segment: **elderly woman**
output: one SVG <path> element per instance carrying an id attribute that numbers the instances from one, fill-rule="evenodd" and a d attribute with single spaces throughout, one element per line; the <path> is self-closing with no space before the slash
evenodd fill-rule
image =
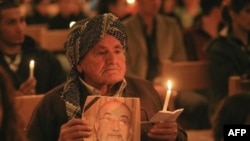
<path id="1" fill-rule="evenodd" d="M 68 76 L 66 83 L 57 87 L 45 95 L 44 98 L 38 106 L 35 111 L 30 122 L 27 134 L 29 139 L 32 141 L 82 140 L 92 135 L 93 131 L 89 124 L 88 119 L 81 119 L 82 108 L 84 104 L 86 97 L 90 95 L 110 96 L 119 97 L 135 97 L 140 98 L 142 111 L 141 118 L 142 121 L 146 121 L 162 108 L 161 100 L 152 85 L 148 81 L 133 78 L 125 77 L 126 65 L 125 53 L 127 49 L 127 36 L 124 27 L 117 17 L 109 13 L 105 14 L 99 15 L 91 19 L 87 19 L 78 22 L 72 27 L 67 40 L 65 44 L 66 54 L 71 65 L 71 70 Z M 149 131 L 142 127 L 141 140 L 146 141 L 156 140 L 175 141 L 183 141 L 187 140 L 186 133 L 178 127 L 178 124 L 174 121 L 163 121 L 165 122 L 156 123 Z"/>

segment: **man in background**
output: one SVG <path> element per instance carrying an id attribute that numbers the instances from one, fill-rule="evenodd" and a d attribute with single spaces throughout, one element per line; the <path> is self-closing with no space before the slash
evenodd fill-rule
<path id="1" fill-rule="evenodd" d="M 208 46 L 208 52 L 210 60 L 209 68 L 209 72 L 211 80 L 212 93 L 211 110 L 212 114 L 221 100 L 228 96 L 229 85 L 228 81 L 231 76 L 239 76 L 242 78 L 249 79 L 250 69 L 250 9 L 250 0 L 240 0 L 242 1 L 235 0 L 231 0 L 228 8 L 228 12 L 229 17 L 228 22 L 228 34 L 219 36 L 210 42 Z"/>
<path id="2" fill-rule="evenodd" d="M 59 62 L 52 53 L 45 50 L 40 49 L 37 45 L 35 41 L 30 37 L 26 36 L 26 27 L 25 18 L 21 10 L 20 5 L 10 1 L 4 1 L 0 3 L 0 63 L 10 76 L 16 88 L 21 95 L 26 94 L 38 94 L 45 93 L 51 89 L 65 80 L 66 76 Z M 35 61 L 34 73 L 34 77 L 29 77 L 30 70 L 29 69 L 29 64 L 31 60 Z"/>
<path id="3" fill-rule="evenodd" d="M 137 14 L 131 16 L 123 21 L 128 35 L 128 44 L 129 48 L 126 54 L 127 60 L 127 75 L 134 76 L 145 79 L 155 83 L 160 83 L 156 81 L 158 81 L 161 75 L 161 69 L 164 61 L 182 61 L 186 60 L 186 55 L 184 46 L 182 38 L 182 33 L 180 27 L 175 19 L 159 14 L 161 4 L 161 0 L 137 0 L 137 4 L 138 10 Z"/>

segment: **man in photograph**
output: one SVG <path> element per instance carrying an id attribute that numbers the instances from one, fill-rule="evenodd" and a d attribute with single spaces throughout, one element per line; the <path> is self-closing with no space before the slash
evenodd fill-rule
<path id="1" fill-rule="evenodd" d="M 112 100 L 107 102 L 100 107 L 97 113 L 96 121 L 95 125 L 95 129 L 97 141 L 129 141 L 131 140 L 132 130 L 131 125 L 132 117 L 132 113 L 128 106 L 124 103 L 120 101 L 116 100 Z"/>

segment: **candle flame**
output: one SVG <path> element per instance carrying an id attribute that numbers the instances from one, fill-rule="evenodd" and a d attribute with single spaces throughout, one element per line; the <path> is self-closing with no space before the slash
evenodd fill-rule
<path id="1" fill-rule="evenodd" d="M 34 73 L 35 61 L 33 60 L 31 60 L 29 66 L 30 72 L 30 76 L 28 77 L 34 77 Z"/>
<path id="2" fill-rule="evenodd" d="M 172 84 L 170 80 L 168 80 L 166 84 L 167 86 L 166 94 L 164 103 L 163 108 L 162 112 L 163 111 L 167 111 L 168 104 L 171 96 L 171 92 Z"/>
<path id="3" fill-rule="evenodd" d="M 170 90 L 172 89 L 172 84 L 170 80 L 168 80 L 166 84 L 167 85 L 167 89 Z"/>
<path id="4" fill-rule="evenodd" d="M 34 62 L 35 64 L 34 60 L 31 60 L 30 63 L 30 67 L 34 67 Z"/>
<path id="5" fill-rule="evenodd" d="M 130 4 L 134 4 L 135 2 L 135 0 L 127 0 L 127 3 Z"/>

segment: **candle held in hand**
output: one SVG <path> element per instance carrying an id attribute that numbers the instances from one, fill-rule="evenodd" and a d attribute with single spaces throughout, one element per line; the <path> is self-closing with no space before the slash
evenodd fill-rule
<path id="1" fill-rule="evenodd" d="M 29 66 L 30 72 L 30 76 L 28 77 L 34 77 L 34 73 L 35 61 L 33 60 L 31 60 Z"/>
<path id="2" fill-rule="evenodd" d="M 168 80 L 166 86 L 167 84 L 167 89 L 165 98 L 164 105 L 162 111 L 167 111 L 167 109 L 170 97 L 171 97 L 171 90 L 172 84 L 170 80 Z"/>

